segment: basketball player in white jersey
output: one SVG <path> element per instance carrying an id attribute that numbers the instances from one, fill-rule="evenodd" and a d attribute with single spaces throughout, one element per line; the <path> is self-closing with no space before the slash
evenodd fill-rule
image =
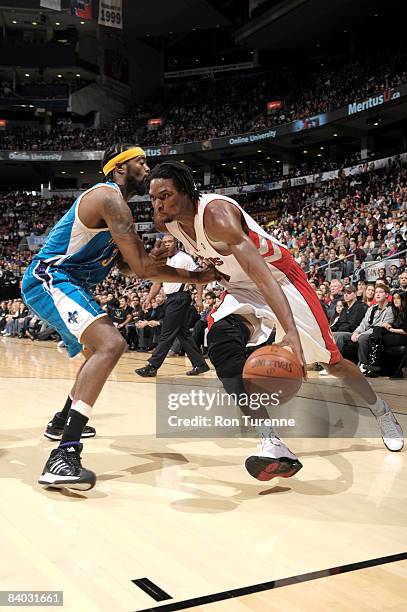
<path id="1" fill-rule="evenodd" d="M 342 357 L 333 339 L 328 322 L 317 297 L 306 276 L 286 248 L 263 230 L 233 199 L 216 194 L 200 194 L 196 188 L 191 171 L 184 164 L 168 161 L 154 167 L 147 180 L 152 201 L 157 229 L 166 229 L 180 241 L 191 255 L 209 259 L 215 267 L 230 279 L 220 281 L 226 290 L 221 305 L 208 317 L 208 353 L 219 377 L 228 393 L 245 393 L 241 375 L 245 359 L 246 344 L 253 347 L 265 343 L 276 325 L 276 342 L 291 348 L 305 370 L 306 364 L 321 362 L 330 374 L 346 380 L 347 384 L 367 402 L 377 420 L 385 446 L 392 451 L 400 451 L 403 447 L 403 433 L 390 408 L 385 401 L 377 396 L 356 365 Z M 260 480 L 267 480 L 277 476 L 290 477 L 303 466 L 272 430 L 267 436 L 263 430 L 260 454 L 249 458 L 246 462 L 247 471 Z"/>

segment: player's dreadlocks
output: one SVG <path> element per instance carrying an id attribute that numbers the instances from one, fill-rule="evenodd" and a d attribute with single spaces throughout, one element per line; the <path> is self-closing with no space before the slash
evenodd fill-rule
<path id="1" fill-rule="evenodd" d="M 182 163 L 175 161 L 167 161 L 156 165 L 147 177 L 147 184 L 149 185 L 153 179 L 171 179 L 174 183 L 178 191 L 185 193 L 193 202 L 200 198 L 201 194 L 194 181 L 192 173 L 188 166 Z"/>
<path id="2" fill-rule="evenodd" d="M 103 170 L 103 168 L 110 159 L 112 159 L 124 151 L 134 147 L 134 144 L 126 144 L 116 143 L 107 148 L 104 153 L 101 166 Z M 104 182 L 113 181 L 113 171 L 103 178 Z"/>

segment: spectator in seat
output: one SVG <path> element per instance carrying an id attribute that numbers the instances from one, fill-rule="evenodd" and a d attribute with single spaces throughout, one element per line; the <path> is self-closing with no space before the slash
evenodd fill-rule
<path id="1" fill-rule="evenodd" d="M 398 277 L 399 287 L 400 292 L 407 292 L 407 270 L 401 272 Z M 400 267 L 401 267 L 400 265 L 399 269 L 400 271 Z"/>
<path id="2" fill-rule="evenodd" d="M 366 276 L 365 270 L 362 267 L 362 262 L 359 258 L 355 260 L 355 265 L 353 273 L 351 279 L 352 279 L 352 283 L 355 284 L 360 280 L 365 280 Z"/>
<path id="3" fill-rule="evenodd" d="M 347 285 L 344 289 L 344 298 L 345 306 L 336 322 L 330 326 L 336 340 L 340 333 L 353 333 L 361 322 L 366 312 L 367 308 L 365 304 L 357 299 L 357 291 L 355 285 Z"/>
<path id="4" fill-rule="evenodd" d="M 369 342 L 369 359 L 368 370 L 365 376 L 373 378 L 380 375 L 384 349 L 391 347 L 407 346 L 407 293 L 394 292 L 393 296 L 393 300 L 391 304 L 388 308 L 392 310 L 393 316 L 393 322 L 382 322 L 381 325 L 375 326 L 371 335 Z M 389 377 L 393 379 L 397 379 L 405 377 L 399 364 L 399 368 Z"/>
<path id="5" fill-rule="evenodd" d="M 215 293 L 208 291 L 205 295 L 203 299 L 203 305 L 204 309 L 200 314 L 200 318 L 195 324 L 193 330 L 193 336 L 198 347 L 202 350 L 204 345 L 205 331 L 208 325 L 207 319 L 209 314 L 214 307 L 216 299 Z"/>
<path id="6" fill-rule="evenodd" d="M 368 283 L 366 287 L 365 293 L 364 300 L 363 300 L 367 307 L 369 307 L 375 304 L 375 285 L 372 283 Z"/>
<path id="7" fill-rule="evenodd" d="M 344 303 L 342 300 L 338 300 L 336 303 L 334 315 L 331 317 L 330 324 L 331 330 L 333 325 L 334 326 L 339 319 L 340 315 L 344 308 Z"/>
<path id="8" fill-rule="evenodd" d="M 329 320 L 328 316 L 327 307 L 324 298 L 325 294 L 322 290 L 322 286 L 323 287 L 325 288 L 323 284 L 321 287 L 316 290 L 316 293 L 320 303 L 328 320 Z"/>
<path id="9" fill-rule="evenodd" d="M 343 287 L 341 281 L 338 279 L 332 279 L 330 283 L 330 294 L 328 302 L 326 302 L 327 305 L 328 317 L 330 321 L 333 315 L 334 315 L 337 301 L 343 300 L 343 296 L 342 289 Z"/>
<path id="10" fill-rule="evenodd" d="M 119 330 L 123 337 L 126 337 L 126 327 L 132 320 L 133 311 L 132 307 L 128 305 L 126 297 L 122 296 L 124 297 L 120 297 L 118 306 L 112 306 L 109 310 L 109 316 L 115 326 Z"/>
<path id="11" fill-rule="evenodd" d="M 151 307 L 144 316 L 144 319 L 137 322 L 136 326 L 138 337 L 138 352 L 145 352 L 151 350 L 157 345 L 161 329 L 162 319 L 164 318 L 165 310 L 165 296 L 160 292 L 151 301 Z"/>
<path id="12" fill-rule="evenodd" d="M 369 339 L 374 327 L 384 323 L 392 324 L 394 320 L 394 315 L 388 301 L 389 290 L 387 286 L 376 286 L 375 293 L 375 299 L 376 303 L 367 310 L 362 320 L 353 333 L 349 333 L 344 332 L 336 338 L 337 345 L 342 353 L 346 343 L 350 340 L 358 349 L 358 363 L 362 372 L 366 372 L 369 361 Z"/>

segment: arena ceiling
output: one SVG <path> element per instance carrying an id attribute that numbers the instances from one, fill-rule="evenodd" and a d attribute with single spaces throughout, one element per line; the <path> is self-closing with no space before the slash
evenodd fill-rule
<path id="1" fill-rule="evenodd" d="M 296 49 L 309 46 L 313 42 L 316 46 L 356 27 L 379 20 L 386 14 L 392 13 L 396 19 L 402 10 L 400 0 L 388 0 L 384 4 L 382 0 L 270 0 L 268 4 L 269 8 L 259 16 L 249 21 L 235 32 L 235 39 L 237 44 L 245 44 L 257 49 Z"/>

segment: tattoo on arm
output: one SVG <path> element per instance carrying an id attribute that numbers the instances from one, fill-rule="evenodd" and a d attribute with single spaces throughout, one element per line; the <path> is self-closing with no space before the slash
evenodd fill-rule
<path id="1" fill-rule="evenodd" d="M 130 210 L 127 204 L 120 198 L 115 195 L 117 194 L 112 195 L 108 194 L 105 198 L 103 209 L 106 223 L 111 231 L 113 237 L 116 236 L 119 238 L 129 236 L 135 237 L 134 221 Z"/>

